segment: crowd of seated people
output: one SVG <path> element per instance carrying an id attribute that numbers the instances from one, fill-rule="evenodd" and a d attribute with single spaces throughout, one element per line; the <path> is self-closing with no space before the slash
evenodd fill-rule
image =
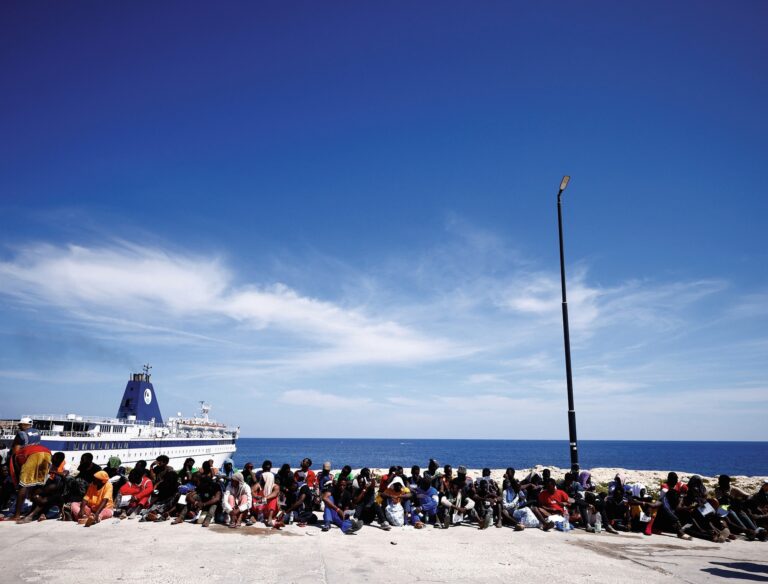
<path id="1" fill-rule="evenodd" d="M 768 480 L 753 494 L 733 486 L 730 478 L 722 474 L 711 491 L 696 474 L 683 484 L 672 471 L 662 485 L 628 484 L 620 473 L 602 490 L 592 483 L 590 473 L 566 474 L 559 481 L 546 469 L 518 479 L 513 468 L 507 468 L 501 481 L 494 480 L 488 467 L 473 479 L 463 465 L 455 469 L 430 460 L 425 471 L 415 465 L 407 471 L 397 465 L 378 475 L 367 467 L 355 472 L 349 465 L 334 473 L 327 461 L 317 473 L 312 470 L 312 460 L 306 457 L 295 470 L 286 462 L 274 473 L 271 461 L 265 460 L 258 471 L 250 461 L 238 470 L 229 458 L 217 469 L 209 459 L 197 467 L 195 459 L 187 459 L 178 471 L 170 466 L 168 456 L 160 456 L 148 465 L 144 460 L 127 470 L 114 456 L 104 469 L 94 463 L 91 453 L 84 453 L 77 468 L 71 468 L 61 453 L 52 454 L 45 482 L 20 490 L 7 463 L 0 474 L 0 509 L 3 517 L 22 523 L 52 519 L 72 520 L 89 527 L 109 518 L 155 522 L 192 523 L 208 527 L 212 522 L 236 529 L 260 523 L 276 529 L 292 523 L 302 527 L 313 525 L 327 532 L 335 527 L 345 534 L 353 534 L 368 524 L 384 530 L 405 526 L 447 529 L 459 526 L 473 526 L 480 529 L 509 527 L 518 532 L 530 528 L 565 531 L 576 528 L 599 533 L 637 532 L 647 535 L 669 533 L 684 539 L 698 538 L 724 543 L 740 537 L 765 541 L 768 524 Z"/>

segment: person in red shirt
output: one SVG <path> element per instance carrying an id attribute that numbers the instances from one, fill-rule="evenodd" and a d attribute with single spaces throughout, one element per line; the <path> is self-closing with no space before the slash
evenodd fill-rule
<path id="1" fill-rule="evenodd" d="M 552 515 L 564 515 L 568 513 L 567 506 L 575 502 L 570 498 L 566 492 L 557 488 L 554 478 L 550 478 L 545 481 L 544 486 L 538 497 L 538 509 L 544 518 L 546 522 L 549 522 L 548 517 Z"/>

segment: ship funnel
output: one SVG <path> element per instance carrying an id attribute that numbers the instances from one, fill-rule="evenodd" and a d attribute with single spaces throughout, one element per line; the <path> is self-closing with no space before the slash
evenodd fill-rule
<path id="1" fill-rule="evenodd" d="M 149 381 L 150 375 L 145 366 L 145 372 L 133 374 L 127 384 L 116 417 L 119 419 L 128 419 L 132 418 L 141 421 L 145 421 L 154 420 L 156 424 L 162 425 L 163 421 L 152 383 Z"/>

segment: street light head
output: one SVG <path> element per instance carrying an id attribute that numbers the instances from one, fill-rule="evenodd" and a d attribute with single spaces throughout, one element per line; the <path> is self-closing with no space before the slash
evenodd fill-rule
<path id="1" fill-rule="evenodd" d="M 565 190 L 570 180 L 570 177 L 571 176 L 567 175 L 562 178 L 559 189 L 561 193 Z"/>

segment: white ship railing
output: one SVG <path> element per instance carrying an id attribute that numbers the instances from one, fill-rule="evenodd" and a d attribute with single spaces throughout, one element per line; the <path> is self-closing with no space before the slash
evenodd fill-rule
<path id="1" fill-rule="evenodd" d="M 34 420 L 49 421 L 76 422 L 83 422 L 103 424 L 113 424 L 134 425 L 153 426 L 157 424 L 153 421 L 133 420 L 122 418 L 115 418 L 92 416 L 84 416 L 76 415 L 72 418 L 72 414 L 58 415 L 52 415 L 32 414 L 28 416 Z"/>

